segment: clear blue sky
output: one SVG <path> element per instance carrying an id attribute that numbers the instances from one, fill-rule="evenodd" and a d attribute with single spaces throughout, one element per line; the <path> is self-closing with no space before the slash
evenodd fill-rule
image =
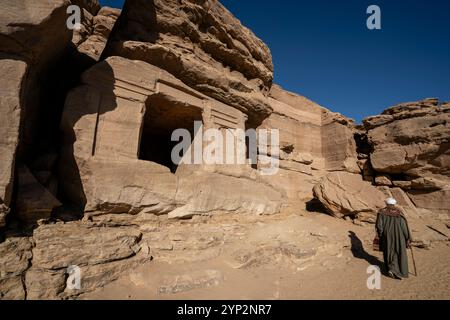
<path id="1" fill-rule="evenodd" d="M 310 1 L 288 0 L 220 0 L 225 6 L 270 47 L 275 67 L 275 81 L 286 89 L 301 94 L 334 111 L 340 112 L 358 121 L 367 116 L 377 114 L 386 108 L 397 103 L 416 100 L 428 97 L 437 97 L 444 101 L 450 101 L 450 0 L 320 0 Z M 380 6 L 382 14 L 382 30 L 369 31 L 366 27 L 366 8 L 373 3 Z M 119 7 L 125 1 L 119 0 L 101 0 L 101 4 Z"/>

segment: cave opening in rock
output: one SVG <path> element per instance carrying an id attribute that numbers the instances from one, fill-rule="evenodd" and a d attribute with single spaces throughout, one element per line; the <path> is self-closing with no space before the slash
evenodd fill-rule
<path id="1" fill-rule="evenodd" d="M 147 100 L 146 109 L 141 136 L 139 155 L 139 159 L 142 160 L 154 162 L 167 167 L 174 173 L 176 172 L 178 165 L 173 162 L 171 157 L 172 149 L 180 142 L 171 140 L 172 133 L 177 129 L 184 129 L 188 130 L 192 139 L 194 138 L 195 122 L 202 122 L 202 109 L 189 105 L 179 101 L 168 100 L 167 98 L 161 95 L 153 95 Z"/>

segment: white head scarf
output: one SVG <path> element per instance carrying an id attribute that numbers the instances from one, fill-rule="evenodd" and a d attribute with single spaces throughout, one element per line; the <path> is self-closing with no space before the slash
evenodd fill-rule
<path id="1" fill-rule="evenodd" d="M 396 205 L 397 203 L 397 201 L 393 198 L 389 198 L 385 200 L 386 204 L 389 205 Z"/>

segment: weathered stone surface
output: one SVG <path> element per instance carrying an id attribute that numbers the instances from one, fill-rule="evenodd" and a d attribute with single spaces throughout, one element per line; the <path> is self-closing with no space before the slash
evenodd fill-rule
<path id="1" fill-rule="evenodd" d="M 442 214 L 447 216 L 447 219 L 450 219 L 450 188 L 445 190 L 441 190 L 429 192 L 418 190 L 409 190 L 408 194 L 415 205 L 419 208 L 427 209 L 433 212 L 437 215 Z"/>
<path id="2" fill-rule="evenodd" d="M 358 214 L 364 212 L 370 213 L 376 215 L 377 211 L 383 207 L 385 196 L 368 182 L 363 181 L 360 175 L 344 172 L 332 172 L 320 180 L 313 190 L 315 197 L 326 207 L 330 214 L 339 217 Z"/>
<path id="3" fill-rule="evenodd" d="M 392 185 L 392 181 L 390 179 L 389 175 L 385 174 L 386 175 L 379 175 L 375 177 L 375 184 L 379 186 L 390 186 Z"/>
<path id="4" fill-rule="evenodd" d="M 269 102 L 273 109 L 273 113 L 267 118 L 259 128 L 262 129 L 269 129 L 274 128 L 280 130 L 280 159 L 297 162 L 307 165 L 313 165 L 323 170 L 324 164 L 322 149 L 322 134 L 321 136 L 322 114 L 324 108 L 302 96 L 283 90 L 279 85 L 273 85 L 270 92 Z"/>
<path id="5" fill-rule="evenodd" d="M 0 5 L 0 82 L 2 86 L 0 91 L 0 201 L 2 208 L 0 214 L 0 227 L 4 222 L 4 217 L 11 203 L 16 157 L 16 152 L 20 146 L 31 145 L 35 136 L 36 118 L 38 111 L 39 90 L 38 86 L 39 80 L 44 79 L 50 64 L 55 62 L 69 46 L 71 31 L 64 27 L 67 18 L 66 9 L 69 2 L 61 0 L 49 1 L 41 0 L 31 1 L 25 0 L 11 1 L 1 0 Z"/>
<path id="6" fill-rule="evenodd" d="M 33 237 L 35 244 L 33 251 L 33 267 L 26 273 L 26 286 L 30 299 L 54 299 L 75 296 L 102 286 L 116 279 L 124 272 L 132 267 L 150 260 L 149 252 L 141 252 L 141 245 L 142 233 L 134 227 L 104 227 L 89 223 L 71 222 L 64 224 L 60 223 L 40 226 L 34 231 Z M 67 289 L 66 284 L 66 278 L 67 268 L 73 265 L 79 267 L 81 272 L 81 289 Z"/>
<path id="7" fill-rule="evenodd" d="M 116 21 L 120 15 L 121 11 L 122 10 L 108 7 L 103 7 L 97 11 L 96 15 L 92 15 L 89 13 L 84 11 L 84 17 L 81 30 L 74 31 L 72 42 L 76 45 L 79 52 L 86 55 L 95 61 L 99 61 L 108 40 L 110 34 L 114 26 Z"/>
<path id="8" fill-rule="evenodd" d="M 31 248 L 32 246 L 28 238 L 22 237 L 13 237 L 11 238 L 7 238 L 4 242 L 0 243 L 0 278 L 15 276 L 21 275 L 29 266 L 29 263 L 32 256 L 31 253 Z"/>
<path id="9" fill-rule="evenodd" d="M 26 75 L 27 69 L 26 63 L 18 60 L 7 59 L 0 55 L 0 70 L 0 74 L 2 85 L 0 89 L 0 183 L 0 227 L 4 226 L 6 214 L 8 213 L 12 198 L 14 172 L 15 154 L 18 143 L 20 127 L 20 115 L 21 101 L 20 92 Z"/>
<path id="10" fill-rule="evenodd" d="M 200 288 L 205 288 L 219 285 L 224 281 L 224 277 L 220 271 L 216 270 L 200 270 L 192 273 L 179 275 L 165 278 L 162 284 L 157 288 L 158 294 L 174 294 Z"/>
<path id="11" fill-rule="evenodd" d="M 25 278 L 25 285 L 27 289 L 27 300 L 43 300 L 58 299 L 58 295 L 61 294 L 66 286 L 66 279 L 65 270 L 47 270 L 33 267 L 27 271 Z"/>
<path id="12" fill-rule="evenodd" d="M 11 300 L 19 300 L 24 299 L 26 295 L 22 281 L 23 273 L 29 268 L 32 255 L 31 251 L 32 246 L 28 238 L 22 237 L 12 237 L 6 239 L 4 242 L 0 243 L 0 299 Z"/>
<path id="13" fill-rule="evenodd" d="M 282 199 L 279 193 L 273 188 L 249 179 L 232 177 L 216 174 L 197 173 L 197 174 L 186 176 L 181 176 L 179 180 L 177 196 L 177 202 L 186 204 L 169 213 L 169 218 L 174 218 L 191 217 L 196 214 L 207 214 L 229 212 L 239 212 L 251 214 L 272 214 L 280 211 Z"/>
<path id="14" fill-rule="evenodd" d="M 374 174 L 375 174 L 371 166 L 369 159 L 361 159 L 357 161 L 357 164 L 361 171 L 362 177 L 363 175 L 363 180 L 370 182 L 373 182 L 374 180 Z"/>
<path id="15" fill-rule="evenodd" d="M 270 92 L 269 102 L 273 109 L 273 113 L 263 122 L 259 129 L 266 129 L 275 128 L 279 130 L 280 138 L 280 151 L 279 172 L 275 175 L 263 179 L 269 184 L 284 192 L 288 200 L 284 203 L 285 207 L 297 208 L 302 207 L 313 198 L 312 189 L 317 180 L 329 171 L 338 170 L 344 170 L 352 172 L 360 172 L 357 162 L 356 146 L 353 137 L 352 121 L 338 114 L 333 113 L 304 97 L 294 93 L 286 91 L 277 85 L 273 85 Z"/>
<path id="16" fill-rule="evenodd" d="M 139 243 L 141 236 L 141 232 L 128 228 L 103 228 L 77 222 L 72 223 L 45 225 L 41 226 L 34 231 L 33 236 L 36 245 L 33 251 L 33 266 L 53 270 L 57 270 L 62 268 L 66 268 L 70 265 L 76 265 L 80 266 L 101 264 L 130 257 L 134 255 L 137 251 L 133 247 Z M 75 234 L 83 234 L 81 238 L 72 236 Z"/>
<path id="17" fill-rule="evenodd" d="M 280 263 L 290 263 L 299 264 L 311 259 L 317 254 L 317 248 L 303 248 L 291 243 L 276 243 L 276 244 L 264 246 L 255 250 L 250 251 L 246 250 L 240 250 L 234 253 L 234 259 L 236 264 L 235 268 L 242 269 L 256 267 L 269 264 Z"/>
<path id="18" fill-rule="evenodd" d="M 197 113 L 204 125 L 210 127 L 218 127 L 223 121 L 217 114 L 228 119 L 226 125 L 244 129 L 246 117 L 239 111 L 191 89 L 167 72 L 141 61 L 134 61 L 112 56 L 83 74 L 83 85 L 75 89 L 68 95 L 61 125 L 66 139 L 61 162 L 61 175 L 68 178 L 63 179 L 62 186 L 66 193 L 87 212 L 98 213 L 132 213 L 146 212 L 162 214 L 176 210 L 171 216 L 180 217 L 227 211 L 262 214 L 277 213 L 281 205 L 281 196 L 276 190 L 259 182 L 249 165 L 244 168 L 237 166 L 231 168 L 216 166 L 207 167 L 187 165 L 177 167 L 175 174 L 170 171 L 168 164 L 163 165 L 150 161 L 140 160 L 140 149 L 146 147 L 144 138 L 152 143 L 153 136 L 144 137 L 155 127 L 169 132 L 168 141 L 174 129 L 193 124 L 183 118 L 181 122 L 176 117 L 176 112 L 181 112 L 178 116 L 191 117 L 187 112 Z M 153 112 L 163 118 L 157 123 L 151 117 Z M 156 109 L 165 106 L 172 106 L 170 112 Z"/>
<path id="19" fill-rule="evenodd" d="M 325 162 L 325 168 L 330 171 L 342 170 L 354 173 L 359 173 L 360 170 L 357 164 L 357 158 L 356 145 L 354 137 L 353 120 L 347 118 L 338 113 L 331 112 L 324 109 L 322 117 L 322 130 L 321 134 L 322 138 L 322 151 Z"/>
<path id="20" fill-rule="evenodd" d="M 0 278 L 0 300 L 24 300 L 26 296 L 26 295 L 22 281 L 22 277 L 20 276 L 13 276 L 15 277 L 4 278 Z"/>
<path id="21" fill-rule="evenodd" d="M 5 204 L 1 203 L 0 206 L 0 227 L 4 227 L 6 224 L 6 217 L 10 210 Z"/>
<path id="22" fill-rule="evenodd" d="M 441 190 L 445 189 L 449 187 L 448 182 L 440 180 L 436 178 L 426 177 L 420 177 L 422 178 L 418 178 L 411 181 L 410 182 L 411 187 L 416 190 L 425 190 L 432 191 Z"/>
<path id="23" fill-rule="evenodd" d="M 391 115 L 376 115 L 378 116 L 373 116 L 363 119 L 363 123 L 365 127 L 365 128 L 369 130 L 380 126 L 385 125 L 393 121 L 394 119 L 395 118 Z"/>
<path id="24" fill-rule="evenodd" d="M 72 298 L 103 286 L 156 256 L 161 261 L 175 263 L 198 262 L 219 257 L 225 244 L 244 239 L 245 225 L 205 226 L 201 219 L 222 217 L 203 217 L 218 213 L 263 215 L 284 212 L 300 214 L 314 195 L 332 215 L 349 219 L 363 227 L 365 222 L 373 223 L 386 197 L 395 197 L 409 219 L 415 245 L 426 246 L 433 241 L 448 240 L 443 220 L 448 222 L 450 210 L 450 153 L 449 104 L 439 105 L 437 98 L 403 104 L 388 109 L 381 115 L 364 119 L 364 126 L 355 126 L 352 120 L 324 108 L 306 98 L 273 85 L 273 67 L 269 49 L 218 2 L 210 0 L 128 0 L 120 17 L 120 10 L 99 6 L 97 0 L 50 1 L 0 1 L 0 81 L 0 227 L 4 227 L 11 206 L 22 221 L 29 223 L 48 217 L 59 202 L 55 197 L 61 194 L 76 214 L 65 208 L 46 221 L 40 221 L 31 238 L 7 237 L 0 245 L 0 299 L 49 299 Z M 172 130 L 183 128 L 194 134 L 191 124 L 199 120 L 205 128 L 227 129 L 280 129 L 280 161 L 275 176 L 260 175 L 261 161 L 256 165 L 175 165 L 169 162 Z M 234 268 L 291 265 L 299 271 L 321 251 L 341 256 L 343 244 L 327 238 L 326 227 L 318 233 L 304 234 L 303 221 L 297 225 L 272 225 L 249 238 L 262 245 L 245 247 L 230 256 Z M 43 148 L 33 143 L 40 106 L 45 105 L 47 98 L 40 90 L 48 70 L 71 45 L 70 36 L 78 51 L 70 54 L 85 54 L 93 67 L 84 73 L 67 97 L 61 123 L 63 143 L 34 154 L 21 149 Z M 220 284 L 224 276 L 212 269 L 179 275 L 158 287 L 161 294 L 172 294 Z M 82 28 L 72 34 L 65 26 L 68 3 L 80 5 L 83 13 Z M 77 265 L 81 271 L 81 290 L 71 290 L 67 285 L 67 267 Z M 184 226 L 185 220 L 174 221 L 167 218 L 194 218 L 192 228 Z M 76 63 L 73 84 L 83 68 Z M 265 151 L 258 159 L 275 157 Z M 53 168 L 58 161 L 59 182 Z M 63 222 L 81 218 L 80 213 L 85 213 L 83 221 Z M 363 180 L 374 182 L 378 188 Z"/>
<path id="25" fill-rule="evenodd" d="M 30 223 L 35 223 L 40 219 L 45 219 L 49 218 L 54 208 L 61 206 L 61 203 L 41 184 L 37 180 L 26 166 L 22 166 L 18 168 L 17 194 L 16 211 L 17 215 L 23 222 Z"/>
<path id="26" fill-rule="evenodd" d="M 107 47 L 107 54 L 123 56 L 130 59 L 143 60 L 168 71 L 188 85 L 203 93 L 249 114 L 251 122 L 260 122 L 272 111 L 265 97 L 270 88 L 273 78 L 273 66 L 269 48 L 217 1 L 195 1 L 157 0 L 153 1 L 139 0 L 127 0 Z"/>
<path id="27" fill-rule="evenodd" d="M 446 199 L 450 184 L 450 114 L 445 107 L 440 106 L 437 99 L 427 99 L 421 101 L 401 104 L 387 109 L 379 117 L 383 119 L 390 118 L 389 122 L 376 123 L 376 116 L 364 121 L 368 132 L 369 142 L 374 151 L 370 153 L 371 164 L 376 172 L 405 176 L 405 180 L 410 181 L 408 188 L 412 199 L 418 207 L 450 214 L 450 207 Z"/>
<path id="28" fill-rule="evenodd" d="M 151 261 L 152 257 L 146 253 L 141 251 L 141 246 L 134 248 L 139 251 L 138 254 L 124 260 L 117 260 L 102 264 L 83 266 L 80 269 L 82 277 L 81 282 L 81 290 L 65 288 L 63 293 L 60 294 L 60 297 L 65 298 L 67 297 L 72 298 L 86 292 L 97 290 L 111 282 L 117 280 L 120 276 L 124 275 L 148 262 Z"/>
<path id="29" fill-rule="evenodd" d="M 405 111 L 403 105 L 389 109 L 397 118 L 395 121 L 389 124 L 372 129 L 368 131 L 369 141 L 375 150 L 371 155 L 371 162 L 374 169 L 380 172 L 391 173 L 401 173 L 417 177 L 425 175 L 440 175 L 447 176 L 449 143 L 450 131 L 449 121 L 450 114 L 445 113 L 436 103 L 429 105 L 426 101 L 410 105 Z"/>

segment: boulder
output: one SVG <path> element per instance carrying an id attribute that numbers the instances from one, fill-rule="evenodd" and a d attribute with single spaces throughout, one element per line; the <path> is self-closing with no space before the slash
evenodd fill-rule
<path id="1" fill-rule="evenodd" d="M 424 190 L 433 191 L 442 190 L 448 188 L 449 186 L 448 182 L 440 180 L 436 178 L 428 177 L 421 177 L 410 181 L 410 185 L 412 189 L 419 190 Z"/>
<path id="2" fill-rule="evenodd" d="M 135 60 L 142 60 L 166 70 L 196 90 L 241 110 L 249 115 L 249 121 L 256 124 L 260 123 L 272 110 L 266 98 L 273 79 L 273 69 L 272 58 L 268 47 L 217 1 L 205 0 L 201 1 L 191 0 L 181 2 L 177 0 L 126 0 L 122 13 L 112 33 L 106 49 L 106 56 L 120 56 Z"/>
<path id="3" fill-rule="evenodd" d="M 398 105 L 384 111 L 393 115 L 394 119 L 391 123 L 373 128 L 368 130 L 369 142 L 374 149 L 371 155 L 371 163 L 374 169 L 379 172 L 397 174 L 405 174 L 413 177 L 434 176 L 441 175 L 448 179 L 446 171 L 448 165 L 450 145 L 450 114 L 440 107 L 435 100 L 426 100 L 415 103 Z"/>
<path id="4" fill-rule="evenodd" d="M 417 207 L 433 210 L 450 215 L 450 207 L 447 200 L 447 191 L 450 187 L 450 173 L 448 169 L 450 165 L 450 111 L 435 98 L 400 104 L 385 110 L 381 116 L 365 119 L 364 123 L 367 130 L 368 142 L 372 150 L 370 156 L 371 164 L 375 171 L 379 173 L 390 174 L 394 176 L 403 176 L 403 181 L 410 181 L 396 185 L 405 187 Z"/>
<path id="5" fill-rule="evenodd" d="M 411 199 L 417 207 L 429 210 L 434 213 L 437 218 L 442 215 L 444 219 L 450 219 L 450 188 L 445 190 L 430 191 L 416 190 L 408 190 L 408 194 Z"/>
<path id="6" fill-rule="evenodd" d="M 393 182 L 392 180 L 392 184 L 394 187 L 398 187 L 404 190 L 406 190 L 411 189 L 411 185 L 412 185 L 411 181 L 394 180 Z"/>
<path id="7" fill-rule="evenodd" d="M 38 0 L 34 1 L 24 0 L 18 0 L 16 1 L 2 1 L 0 13 L 0 52 L 16 55 L 27 61 L 32 62 L 36 65 L 45 62 L 51 61 L 59 51 L 65 48 L 70 43 L 71 31 L 66 26 L 67 15 L 66 9 L 70 2 L 63 0 L 55 0 L 50 2 L 45 0 Z"/>
<path id="8" fill-rule="evenodd" d="M 375 177 L 375 184 L 378 186 L 391 186 L 392 184 L 392 182 L 389 176 L 390 175 L 385 174 L 383 175 L 379 175 Z"/>
<path id="9" fill-rule="evenodd" d="M 322 178 L 314 187 L 313 191 L 316 198 L 321 202 L 331 215 L 341 218 L 345 216 L 355 216 L 360 213 L 370 214 L 375 216 L 378 210 L 384 207 L 384 201 L 385 197 L 383 193 L 378 190 L 369 183 L 363 180 L 360 175 L 346 172 L 332 172 Z"/>
<path id="10" fill-rule="evenodd" d="M 26 293 L 23 287 L 22 277 L 20 276 L 14 276 L 16 277 L 3 278 L 5 279 L 0 279 L 0 300 L 24 300 L 26 296 Z"/>
<path id="11" fill-rule="evenodd" d="M 148 253 L 141 252 L 141 243 L 142 235 L 140 231 L 130 227 L 104 227 L 88 223 L 74 222 L 64 224 L 60 223 L 55 224 L 43 225 L 34 230 L 33 237 L 36 245 L 33 249 L 33 265 L 26 275 L 26 287 L 29 294 L 28 299 L 53 299 L 76 296 L 82 293 L 94 290 L 116 279 L 125 271 L 151 260 Z M 66 278 L 69 266 L 76 266 L 80 268 L 81 274 L 81 289 L 69 289 L 66 284 Z"/>
<path id="12" fill-rule="evenodd" d="M 178 190 L 176 199 L 178 203 L 184 203 L 186 204 L 169 213 L 169 218 L 180 218 L 191 217 L 195 215 L 231 212 L 237 212 L 260 215 L 277 213 L 280 211 L 282 200 L 280 193 L 272 187 L 244 177 L 239 178 L 222 175 L 221 174 L 197 172 L 193 174 L 179 176 Z"/>
<path id="13" fill-rule="evenodd" d="M 201 288 L 207 288 L 221 284 L 225 279 L 223 274 L 218 270 L 197 270 L 190 273 L 183 274 L 174 276 L 167 276 L 163 278 L 162 283 L 157 289 L 157 293 L 160 295 L 164 295 L 175 294 Z"/>

